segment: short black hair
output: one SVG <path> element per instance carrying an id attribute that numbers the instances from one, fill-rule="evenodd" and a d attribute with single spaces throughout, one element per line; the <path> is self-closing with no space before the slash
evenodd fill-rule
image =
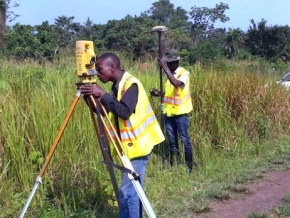
<path id="1" fill-rule="evenodd" d="M 116 54 L 109 52 L 105 53 L 104 53 L 97 57 L 97 61 L 98 60 L 102 59 L 101 60 L 109 59 L 109 58 L 113 61 L 116 66 L 116 67 L 120 67 L 120 60 L 119 58 Z"/>

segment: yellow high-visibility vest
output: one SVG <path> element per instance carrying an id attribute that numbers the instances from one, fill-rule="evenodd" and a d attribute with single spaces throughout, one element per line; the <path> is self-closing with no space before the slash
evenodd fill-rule
<path id="1" fill-rule="evenodd" d="M 175 87 L 171 84 L 169 80 L 166 81 L 165 86 L 165 94 L 163 100 L 163 112 L 165 115 L 169 117 L 177 115 L 186 114 L 192 111 L 193 109 L 190 92 L 189 87 L 189 76 L 186 84 L 184 84 L 184 87 Z M 177 70 L 176 74 L 173 76 L 177 79 L 183 74 L 188 72 L 184 69 L 185 68 L 179 67 Z"/>
<path id="2" fill-rule="evenodd" d="M 160 143 L 165 140 L 164 136 L 149 101 L 146 93 L 140 81 L 133 76 L 127 72 L 125 72 L 120 82 L 117 96 L 117 100 L 120 100 L 127 89 L 134 83 L 136 83 L 138 87 L 138 99 L 137 104 L 135 110 L 127 120 L 118 117 L 118 121 L 120 133 L 120 138 L 124 150 L 129 159 L 145 156 L 151 152 L 154 146 Z M 114 116 L 110 111 L 109 115 L 113 124 Z M 116 137 L 112 131 L 110 133 L 113 138 Z"/>

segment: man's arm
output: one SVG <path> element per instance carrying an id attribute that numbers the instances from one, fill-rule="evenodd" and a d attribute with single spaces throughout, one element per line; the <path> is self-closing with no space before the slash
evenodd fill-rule
<path id="1" fill-rule="evenodd" d="M 137 84 L 134 83 L 129 87 L 123 95 L 120 101 L 119 101 L 113 96 L 108 93 L 106 93 L 100 98 L 101 102 L 105 107 L 108 110 L 114 114 L 114 115 L 123 119 L 128 119 L 135 110 L 138 98 L 138 88 Z"/>
<path id="2" fill-rule="evenodd" d="M 163 59 L 158 59 L 158 64 L 159 62 L 160 67 L 162 67 L 167 77 L 171 84 L 175 87 L 182 86 L 184 85 L 183 82 L 177 79 L 173 76 L 173 74 L 168 67 L 166 63 Z"/>

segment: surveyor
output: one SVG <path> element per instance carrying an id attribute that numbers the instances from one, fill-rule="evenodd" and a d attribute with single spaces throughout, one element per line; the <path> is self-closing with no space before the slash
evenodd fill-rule
<path id="1" fill-rule="evenodd" d="M 95 64 L 98 78 L 102 83 L 112 82 L 111 93 L 106 92 L 99 85 L 93 84 L 85 84 L 80 87 L 81 92 L 86 96 L 90 95 L 96 98 L 99 98 L 101 103 L 108 111 L 117 132 L 122 143 L 123 148 L 130 160 L 136 172 L 140 174 L 140 181 L 143 188 L 146 168 L 151 152 L 154 146 L 164 141 L 164 136 L 150 104 L 146 93 L 140 81 L 128 72 L 122 70 L 119 57 L 113 53 L 104 53 L 97 58 Z M 121 185 L 119 189 L 119 206 L 120 218 L 136 218 L 140 217 L 140 205 L 137 193 L 128 177 L 127 173 L 123 172 Z"/>
<path id="2" fill-rule="evenodd" d="M 179 163 L 181 158 L 179 149 L 178 140 L 178 134 L 184 146 L 185 157 L 185 161 L 189 174 L 192 170 L 193 164 L 193 150 L 191 141 L 188 133 L 189 121 L 188 115 L 193 109 L 191 98 L 190 90 L 190 86 L 189 73 L 185 68 L 179 66 L 180 56 L 176 50 L 171 50 L 165 53 L 165 58 L 158 58 L 159 65 L 163 70 L 167 77 L 167 80 L 165 84 L 165 91 L 163 99 L 163 109 L 165 128 L 169 142 L 170 156 L 170 164 L 173 165 L 175 157 Z"/>

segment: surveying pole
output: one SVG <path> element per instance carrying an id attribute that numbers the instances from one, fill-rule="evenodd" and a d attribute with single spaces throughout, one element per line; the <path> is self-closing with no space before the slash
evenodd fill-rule
<path id="1" fill-rule="evenodd" d="M 164 96 L 163 87 L 162 68 L 161 66 L 159 69 L 159 71 L 160 93 L 160 123 L 161 129 L 164 134 L 165 130 L 165 127 L 163 111 L 163 94 Z M 156 26 L 152 28 L 151 32 L 153 33 L 157 32 L 158 34 L 158 58 L 160 58 L 161 59 L 163 55 L 162 46 L 162 33 L 169 31 L 168 30 L 168 28 L 164 26 Z M 162 163 L 164 164 L 166 159 L 166 154 L 164 145 L 165 145 L 163 141 L 160 145 L 162 159 Z"/>
<path id="2" fill-rule="evenodd" d="M 163 54 L 162 49 L 162 33 L 168 31 L 168 28 L 164 26 L 156 26 L 152 28 L 151 32 L 157 32 L 158 34 L 158 57 L 161 58 L 162 58 Z M 164 125 L 163 108 L 163 85 L 162 72 L 162 68 L 161 66 L 159 70 L 160 84 L 160 123 L 162 131 L 164 132 Z"/>

